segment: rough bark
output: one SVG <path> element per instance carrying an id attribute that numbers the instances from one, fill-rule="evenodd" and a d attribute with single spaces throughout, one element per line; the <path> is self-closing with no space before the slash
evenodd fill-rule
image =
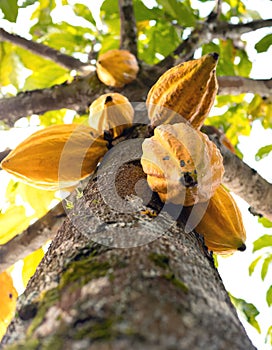
<path id="1" fill-rule="evenodd" d="M 2 349 L 46 349 L 50 348 L 71 350 L 108 349 L 167 349 L 194 350 L 205 349 L 216 350 L 221 349 L 248 350 L 255 349 L 247 337 L 215 267 L 211 256 L 207 251 L 201 238 L 195 233 L 185 233 L 181 221 L 175 222 L 167 210 L 163 210 L 158 199 L 153 197 L 147 207 L 135 195 L 136 184 L 142 183 L 142 193 L 145 193 L 144 175 L 138 163 L 131 163 L 120 168 L 116 177 L 116 188 L 121 198 L 127 198 L 123 204 L 135 209 L 131 212 L 117 211 L 115 208 L 120 206 L 120 197 L 114 199 L 116 206 L 108 206 L 102 196 L 98 177 L 89 183 L 82 198 L 76 203 L 73 210 L 63 224 L 23 295 L 19 300 L 16 316 L 2 343 Z M 172 207 L 171 214 L 175 216 L 179 214 L 180 208 Z"/>
<path id="2" fill-rule="evenodd" d="M 119 5 L 119 9 L 121 25 L 120 32 L 120 49 L 124 49 L 129 51 L 137 57 L 138 50 L 137 49 L 137 34 L 136 23 L 134 13 L 133 3 L 132 0 L 120 0 L 118 1 Z"/>

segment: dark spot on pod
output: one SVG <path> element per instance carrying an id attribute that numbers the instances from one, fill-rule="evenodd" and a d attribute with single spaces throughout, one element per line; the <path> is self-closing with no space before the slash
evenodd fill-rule
<path id="1" fill-rule="evenodd" d="M 237 249 L 240 251 L 245 251 L 246 249 L 246 245 L 244 243 Z"/>
<path id="2" fill-rule="evenodd" d="M 108 95 L 105 100 L 105 104 L 109 102 L 112 102 L 113 100 L 112 96 Z"/>
<path id="3" fill-rule="evenodd" d="M 170 158 L 170 156 L 165 156 L 164 155 L 163 160 L 169 160 Z"/>
<path id="4" fill-rule="evenodd" d="M 12 293 L 9 293 L 9 297 L 11 300 L 13 296 Z"/>
<path id="5" fill-rule="evenodd" d="M 180 166 L 183 167 L 185 166 L 185 161 L 183 160 L 180 161 Z"/>
<path id="6" fill-rule="evenodd" d="M 198 183 L 196 178 L 195 177 L 194 175 L 193 177 L 191 172 L 186 172 L 180 177 L 179 181 L 187 188 L 191 187 L 195 187 Z"/>

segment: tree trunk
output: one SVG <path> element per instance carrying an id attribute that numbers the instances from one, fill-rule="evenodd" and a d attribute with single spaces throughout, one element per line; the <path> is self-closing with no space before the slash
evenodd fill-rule
<path id="1" fill-rule="evenodd" d="M 63 224 L 23 295 L 19 299 L 16 316 L 2 342 L 2 349 L 63 349 L 67 350 L 108 349 L 161 349 L 208 350 L 231 349 L 255 349 L 244 331 L 213 262 L 212 256 L 207 250 L 200 236 L 193 232 L 185 233 L 182 222 L 179 207 L 163 206 L 155 195 L 150 196 L 142 169 L 138 161 L 122 164 L 116 172 L 116 166 L 122 157 L 116 160 L 116 152 L 122 153 L 123 145 L 103 162 L 96 177 L 92 179 L 74 204 Z M 107 182 L 107 175 L 113 179 L 113 184 Z M 106 177 L 106 187 L 102 187 Z M 114 196 L 111 187 L 116 191 Z"/>

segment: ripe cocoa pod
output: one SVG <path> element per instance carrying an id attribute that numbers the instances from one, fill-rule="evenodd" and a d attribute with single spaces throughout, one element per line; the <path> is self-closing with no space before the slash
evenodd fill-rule
<path id="1" fill-rule="evenodd" d="M 14 149 L 8 155 L 1 163 L 1 167 L 21 180 L 35 187 L 46 189 L 55 190 L 75 185 L 81 179 L 85 178 L 94 171 L 99 160 L 107 151 L 107 142 L 99 135 L 97 131 L 90 127 L 76 124 L 64 124 L 62 125 L 53 125 L 38 131 L 31 135 Z"/>
<path id="2" fill-rule="evenodd" d="M 142 146 L 143 152 L 141 163 L 144 171 L 147 175 L 147 181 L 151 189 L 159 194 L 162 201 L 169 201 L 175 204 L 181 204 L 185 206 L 189 206 L 199 202 L 207 202 L 221 182 L 224 171 L 222 157 L 216 146 L 201 132 L 192 128 L 189 124 L 182 123 L 178 123 L 173 125 L 168 124 L 155 127 L 154 136 L 144 141 Z"/>
<path id="3" fill-rule="evenodd" d="M 6 330 L 8 326 L 14 315 L 15 310 L 16 306 L 16 302 L 18 295 L 18 294 L 13 284 L 13 281 L 10 275 L 10 274 L 5 271 L 0 273 L 0 283 L 1 287 L 0 294 L 0 298 L 1 302 L 0 307 L 0 343 L 2 339 L 2 338 L 6 332 Z"/>
<path id="4" fill-rule="evenodd" d="M 105 131 L 110 131 L 114 139 L 121 134 L 124 130 L 126 128 L 131 126 L 133 121 L 134 114 L 134 110 L 128 99 L 124 96 L 118 93 L 109 93 L 107 94 L 103 94 L 92 103 L 89 108 L 89 125 L 95 129 L 101 134 Z"/>
<path id="5" fill-rule="evenodd" d="M 238 250 L 243 251 L 246 249 L 245 243 L 246 239 L 246 234 L 242 219 L 241 213 L 236 203 L 230 193 L 221 184 L 216 190 L 214 194 L 211 198 L 207 207 L 204 215 L 196 227 L 195 230 L 204 236 L 205 243 L 208 249 L 218 254 L 230 254 Z M 201 203 L 194 206 L 194 214 L 197 206 L 201 207 Z"/>
<path id="6" fill-rule="evenodd" d="M 218 89 L 218 85 L 215 72 L 218 57 L 218 53 L 211 53 L 200 58 L 182 63 L 166 71 L 158 80 L 149 91 L 146 102 L 150 121 L 152 126 L 155 127 L 161 124 L 172 124 L 181 122 L 185 119 L 189 121 L 195 128 L 199 129 L 202 125 L 212 106 Z"/>
<path id="7" fill-rule="evenodd" d="M 96 65 L 98 78 L 106 85 L 120 88 L 136 79 L 137 74 L 139 70 L 138 62 L 135 56 L 126 50 L 110 50 L 105 53 L 100 55 Z"/>

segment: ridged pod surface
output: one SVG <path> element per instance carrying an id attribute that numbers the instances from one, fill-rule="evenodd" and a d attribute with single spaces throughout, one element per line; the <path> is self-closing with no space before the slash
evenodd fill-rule
<path id="1" fill-rule="evenodd" d="M 191 60 L 180 64 L 166 71 L 158 80 L 149 91 L 146 102 L 148 111 L 149 118 L 153 127 L 163 124 L 172 124 L 181 122 L 185 119 L 191 123 L 195 128 L 200 129 L 213 104 L 218 89 L 218 85 L 215 72 L 218 58 L 218 53 L 212 53 L 204 56 L 199 59 Z"/>
<path id="2" fill-rule="evenodd" d="M 54 190 L 71 186 L 87 176 L 94 171 L 99 160 L 107 151 L 107 143 L 92 127 L 75 124 L 63 124 L 50 126 L 36 132 L 31 135 L 10 152 L 6 158 L 1 162 L 1 167 L 8 172 L 25 182 L 33 186 L 40 188 Z"/>
<path id="3" fill-rule="evenodd" d="M 100 55 L 96 64 L 98 77 L 105 85 L 120 88 L 136 79 L 137 74 L 139 70 L 138 62 L 135 56 L 126 50 L 116 50 L 110 50 L 105 53 Z"/>
<path id="4" fill-rule="evenodd" d="M 216 189 L 220 184 L 224 171 L 222 157 L 215 144 L 209 141 L 208 137 L 199 131 L 193 129 L 190 125 L 183 123 L 179 123 L 172 125 L 161 125 L 155 128 L 154 136 L 145 140 L 142 146 L 143 150 L 143 154 L 141 158 L 141 163 L 144 171 L 147 175 L 147 181 L 150 187 L 153 191 L 158 193 L 162 201 L 169 201 L 175 204 L 181 204 L 185 206 L 190 206 L 198 202 L 206 202 L 214 193 Z"/>
<path id="5" fill-rule="evenodd" d="M 196 231 L 204 236 L 205 243 L 209 250 L 219 254 L 231 254 L 238 250 L 243 251 L 246 249 L 245 244 L 246 238 L 246 234 L 239 208 L 231 195 L 221 184 L 216 190 L 214 194 L 211 198 L 205 213 L 201 220 L 195 229 Z"/>
<path id="6" fill-rule="evenodd" d="M 95 129 L 101 134 L 105 131 L 110 131 L 113 138 L 118 137 L 124 130 L 126 128 L 131 126 L 133 121 L 134 114 L 134 110 L 128 99 L 124 96 L 118 93 L 110 93 L 106 94 L 103 94 L 92 103 L 89 108 L 89 125 Z"/>

